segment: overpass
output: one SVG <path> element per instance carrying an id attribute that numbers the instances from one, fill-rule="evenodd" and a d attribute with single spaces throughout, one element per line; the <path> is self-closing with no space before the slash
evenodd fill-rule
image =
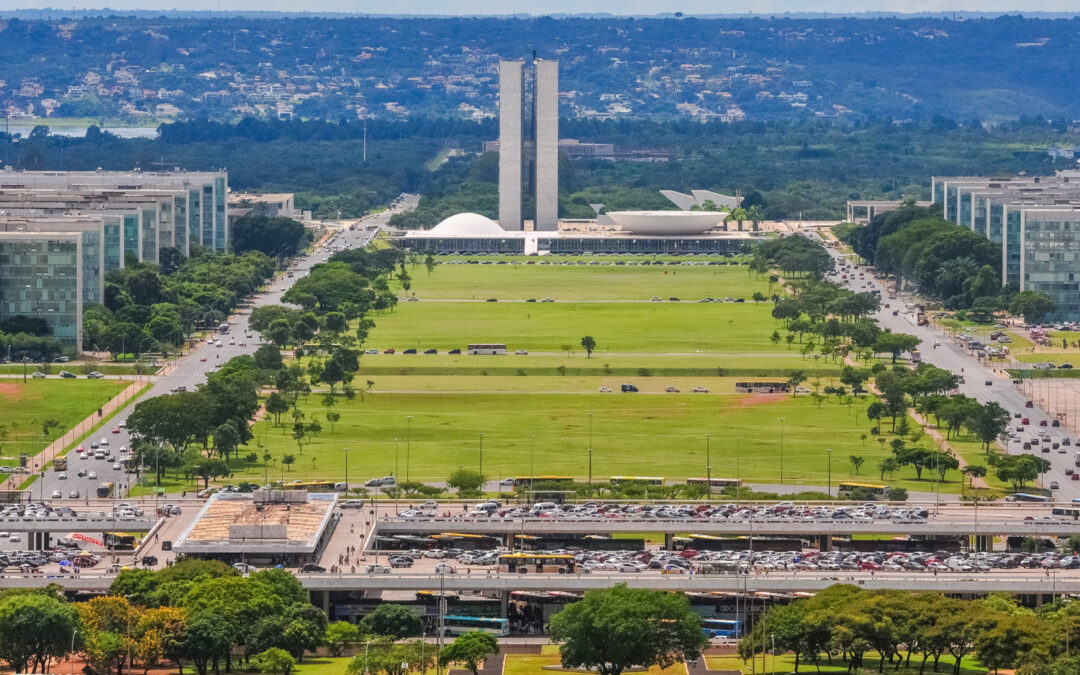
<path id="1" fill-rule="evenodd" d="M 728 575 L 671 575 L 652 572 L 632 574 L 445 574 L 298 574 L 297 578 L 317 603 L 326 602 L 331 591 L 412 591 L 481 592 L 505 594 L 514 591 L 553 591 L 576 592 L 607 588 L 621 582 L 633 588 L 689 592 L 816 592 L 836 584 L 851 584 L 870 590 L 903 590 L 979 595 L 996 592 L 1043 596 L 1080 594 L 1080 571 L 1061 571 L 1047 575 L 1043 570 L 1008 570 L 985 574 L 959 573 L 902 573 L 898 572 L 814 573 L 775 572 L 770 574 Z M 89 572 L 78 575 L 8 574 L 0 576 L 0 588 L 41 588 L 53 582 L 70 591 L 105 592 L 115 576 Z"/>
<path id="2" fill-rule="evenodd" d="M 418 535 L 447 532 L 511 537 L 516 534 L 540 536 L 562 534 L 574 535 L 661 532 L 668 535 L 695 533 L 720 536 L 799 536 L 803 537 L 863 534 L 945 536 L 968 535 L 1033 536 L 1068 536 L 1080 530 L 1080 523 L 1070 518 L 1036 518 L 1026 521 L 1022 515 L 1009 517 L 997 512 L 980 518 L 969 513 L 950 516 L 940 515 L 926 520 L 904 521 L 876 520 L 749 520 L 737 521 L 698 519 L 575 519 L 559 520 L 543 518 L 507 519 L 465 518 L 434 518 L 408 519 L 395 517 L 380 519 L 377 524 L 379 535 L 406 534 Z"/>

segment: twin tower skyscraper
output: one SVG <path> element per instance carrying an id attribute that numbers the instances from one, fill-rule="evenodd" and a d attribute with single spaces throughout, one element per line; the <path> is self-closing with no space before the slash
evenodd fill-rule
<path id="1" fill-rule="evenodd" d="M 558 62 L 533 58 L 532 62 L 530 127 L 528 137 L 525 128 L 526 96 L 525 62 L 521 61 L 501 61 L 499 69 L 499 224 L 505 230 L 523 230 L 526 208 L 533 214 L 534 231 L 554 231 L 558 229 Z M 534 199 L 525 199 L 529 193 Z"/>

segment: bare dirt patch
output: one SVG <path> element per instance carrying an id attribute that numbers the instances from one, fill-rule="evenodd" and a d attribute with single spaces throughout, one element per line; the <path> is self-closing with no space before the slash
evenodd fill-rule
<path id="1" fill-rule="evenodd" d="M 17 400 L 22 398 L 24 393 L 22 388 L 19 384 L 11 383 L 4 383 L 0 382 L 0 397 L 11 400 Z"/>
<path id="2" fill-rule="evenodd" d="M 738 399 L 732 407 L 741 407 L 745 408 L 781 402 L 787 399 L 789 395 L 784 392 L 769 394 L 748 394 Z"/>

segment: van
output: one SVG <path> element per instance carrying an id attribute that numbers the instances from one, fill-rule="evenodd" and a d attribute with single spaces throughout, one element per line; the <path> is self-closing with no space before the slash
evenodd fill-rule
<path id="1" fill-rule="evenodd" d="M 558 510 L 558 506 L 553 502 L 541 502 L 534 504 L 530 510 L 530 514 L 537 515 L 544 513 L 549 513 Z"/>
<path id="2" fill-rule="evenodd" d="M 621 390 L 623 393 L 634 392 L 639 392 L 638 388 L 632 384 L 621 384 Z"/>
<path id="3" fill-rule="evenodd" d="M 338 492 L 345 492 L 347 489 L 347 483 L 343 482 L 336 482 L 334 485 L 334 490 Z"/>

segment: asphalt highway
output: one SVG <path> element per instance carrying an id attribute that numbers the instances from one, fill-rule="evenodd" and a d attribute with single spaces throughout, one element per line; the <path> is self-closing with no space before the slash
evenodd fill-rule
<path id="1" fill-rule="evenodd" d="M 890 290 L 882 281 L 875 279 L 867 268 L 850 268 L 856 270 L 848 275 L 850 279 L 836 281 L 855 292 L 882 291 L 882 307 L 875 317 L 881 326 L 895 332 L 915 335 L 923 341 L 919 348 L 923 361 L 960 375 L 966 380 L 959 387 L 959 392 L 984 403 L 995 400 L 1012 415 L 1018 413 L 1031 422 L 1020 435 L 1025 440 L 1035 437 L 1038 430 L 1045 430 L 1051 443 L 1060 443 L 1067 438 L 1074 443 L 1077 439 L 1064 427 L 1055 428 L 1051 426 L 1054 417 L 1037 406 L 1026 408 L 1027 398 L 1000 369 L 986 366 L 964 348 L 963 344 L 955 342 L 932 326 L 918 326 L 905 311 L 906 298 L 889 299 Z M 1066 469 L 1075 468 L 1076 446 L 1062 446 L 1067 451 L 1043 453 L 1039 450 L 1022 451 L 1022 443 L 1015 443 L 1011 440 L 1006 445 L 1008 454 L 1033 452 L 1050 461 L 1053 468 L 1043 476 L 1042 485 L 1047 488 L 1053 480 L 1061 486 L 1054 492 L 1057 501 L 1069 501 L 1080 498 L 1080 481 L 1074 481 L 1065 473 Z M 839 262 L 848 262 L 844 255 L 829 247 L 830 254 Z M 1011 433 L 1015 434 L 1020 419 L 1013 418 Z M 1046 421 L 1047 427 L 1039 427 L 1040 421 Z M 893 315 L 893 310 L 900 310 L 898 315 Z"/>

